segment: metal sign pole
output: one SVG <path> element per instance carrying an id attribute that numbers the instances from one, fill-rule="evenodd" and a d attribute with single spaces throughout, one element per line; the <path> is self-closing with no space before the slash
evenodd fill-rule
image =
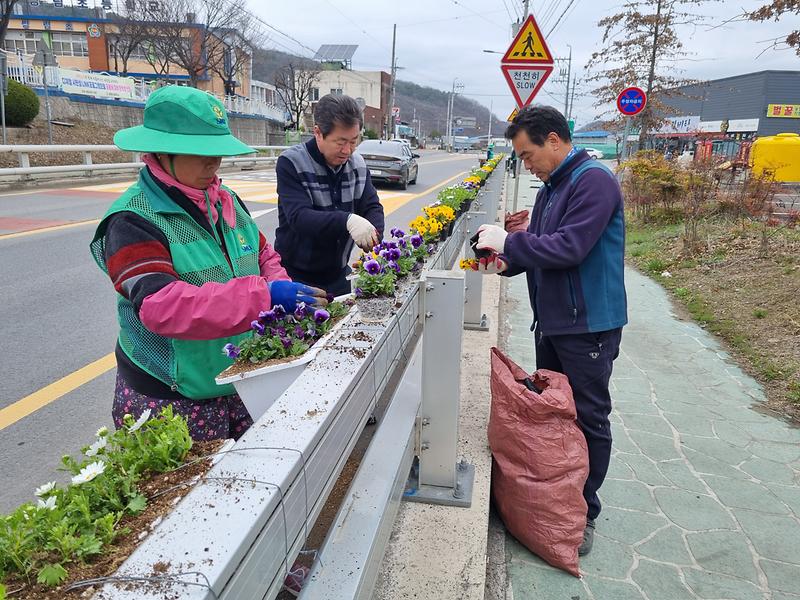
<path id="1" fill-rule="evenodd" d="M 511 212 L 517 213 L 517 207 L 519 188 L 519 183 L 521 168 L 520 170 L 521 160 L 518 156 L 516 157 L 514 170 L 515 172 L 515 182 L 513 198 L 513 211 Z"/>
<path id="2" fill-rule="evenodd" d="M 631 117 L 626 117 L 626 121 L 624 131 L 624 135 L 622 144 L 621 155 L 621 161 L 625 161 L 627 157 L 627 153 L 628 139 L 630 134 L 631 126 Z"/>
<path id="3" fill-rule="evenodd" d="M 7 134 L 5 108 L 5 97 L 7 94 L 7 58 L 5 53 L 0 52 L 0 110 L 2 125 L 2 139 L 3 145 L 7 145 Z"/>
<path id="4" fill-rule="evenodd" d="M 46 63 L 42 66 L 43 82 L 45 96 L 46 111 L 48 130 L 48 136 L 49 144 L 52 145 L 53 144 L 51 116 L 51 111 L 49 99 L 49 95 L 47 77 L 47 67 Z"/>

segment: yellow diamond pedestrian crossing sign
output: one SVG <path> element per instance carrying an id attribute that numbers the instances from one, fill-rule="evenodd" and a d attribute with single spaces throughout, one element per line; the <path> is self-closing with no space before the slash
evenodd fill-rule
<path id="1" fill-rule="evenodd" d="M 503 57 L 500 63 L 510 64 L 553 64 L 553 58 L 543 36 L 532 14 L 525 21 Z"/>

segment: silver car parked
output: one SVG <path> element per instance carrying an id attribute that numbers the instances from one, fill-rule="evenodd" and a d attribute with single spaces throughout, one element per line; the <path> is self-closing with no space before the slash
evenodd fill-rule
<path id="1" fill-rule="evenodd" d="M 388 140 L 364 140 L 358 147 L 357 152 L 364 158 L 372 180 L 377 181 L 396 183 L 404 190 L 411 184 L 416 183 L 418 175 L 418 167 L 416 159 L 419 158 L 419 154 L 413 153 L 407 143 Z"/>

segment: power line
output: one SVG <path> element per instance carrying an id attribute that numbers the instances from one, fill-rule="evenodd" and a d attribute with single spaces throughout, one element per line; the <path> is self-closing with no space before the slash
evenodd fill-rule
<path id="1" fill-rule="evenodd" d="M 356 27 L 362 33 L 373 40 L 380 46 L 387 50 L 390 49 L 386 46 L 379 40 L 373 36 L 367 31 L 365 29 L 361 29 L 360 26 L 347 15 L 337 7 L 334 3 L 329 0 L 324 0 L 344 18 Z"/>
<path id="2" fill-rule="evenodd" d="M 506 30 L 506 26 L 500 25 L 490 20 L 468 7 L 461 3 L 457 0 L 450 0 L 455 4 L 460 7 L 464 8 L 477 16 L 481 16 L 482 19 L 495 26 L 501 29 Z"/>
<path id="3" fill-rule="evenodd" d="M 548 38 L 557 29 L 559 25 L 565 17 L 570 9 L 576 6 L 576 0 L 570 0 L 569 4 L 561 14 L 556 22 L 550 30 L 546 35 Z"/>
<path id="4" fill-rule="evenodd" d="M 310 52 L 312 56 L 316 54 L 316 50 L 309 47 L 298 40 L 270 24 L 250 10 L 242 5 L 241 10 L 248 14 L 258 22 L 293 42 L 302 48 Z"/>

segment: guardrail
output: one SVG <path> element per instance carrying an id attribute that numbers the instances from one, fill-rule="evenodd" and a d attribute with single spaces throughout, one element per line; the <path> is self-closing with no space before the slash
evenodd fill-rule
<path id="1" fill-rule="evenodd" d="M 465 241 L 484 211 L 459 217 L 453 232 L 427 264 L 419 282 L 385 324 L 368 324 L 351 318 L 290 387 L 164 519 L 108 582 L 103 583 L 95 599 L 152 600 L 168 597 L 209 600 L 272 599 L 279 593 L 284 577 L 297 556 L 364 427 L 379 401 L 391 400 L 321 551 L 301 598 L 369 598 L 413 458 L 419 458 L 419 487 L 437 488 L 439 500 L 468 505 L 470 492 L 465 485 L 471 467 L 456 459 L 464 285 L 463 272 L 448 271 L 463 250 Z M 488 212 L 495 208 L 501 179 L 497 176 L 494 189 L 482 193 Z M 482 209 L 480 197 L 475 209 Z"/>
<path id="2" fill-rule="evenodd" d="M 139 160 L 140 153 L 131 153 L 133 157 L 133 162 L 109 163 L 94 164 L 92 153 L 116 151 L 121 152 L 115 145 L 0 145 L 0 154 L 17 154 L 19 167 L 0 168 L 0 178 L 16 176 L 21 180 L 28 180 L 33 174 L 64 173 L 84 173 L 89 176 L 96 171 L 118 171 L 122 172 L 141 169 L 145 164 Z M 226 166 L 245 165 L 272 164 L 276 162 L 278 155 L 289 146 L 251 146 L 260 154 L 240 157 L 227 157 L 222 159 L 222 164 Z M 30 153 L 83 153 L 83 163 L 70 165 L 30 166 Z M 261 152 L 268 152 L 270 156 L 260 156 Z"/>

